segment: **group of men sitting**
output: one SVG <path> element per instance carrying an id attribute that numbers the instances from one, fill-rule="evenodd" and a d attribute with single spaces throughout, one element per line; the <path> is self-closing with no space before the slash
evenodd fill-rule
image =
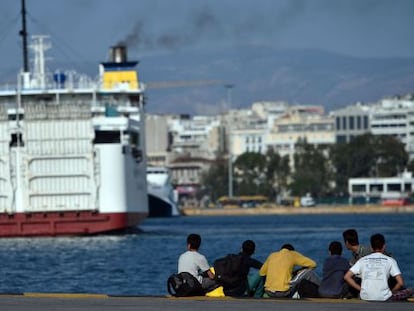
<path id="1" fill-rule="evenodd" d="M 187 238 L 187 249 L 178 259 L 178 274 L 185 273 L 196 279 L 200 288 L 201 293 L 209 293 L 221 287 L 226 296 L 243 296 L 280 298 L 303 297 L 348 298 L 359 296 L 362 300 L 376 301 L 405 300 L 413 294 L 412 289 L 404 287 L 404 282 L 401 272 L 395 259 L 385 252 L 385 237 L 381 234 L 371 235 L 371 248 L 359 244 L 357 230 L 349 229 L 343 232 L 345 247 L 352 252 L 352 259 L 348 262 L 342 255 L 342 244 L 338 241 L 332 241 L 329 245 L 329 256 L 324 260 L 322 278 L 318 277 L 314 271 L 317 265 L 315 261 L 297 252 L 291 244 L 284 244 L 279 251 L 271 253 L 263 263 L 251 257 L 255 251 L 255 244 L 251 239 L 243 242 L 240 253 L 231 257 L 237 259 L 237 264 L 233 264 L 232 274 L 236 274 L 231 283 L 219 270 L 218 263 L 216 270 L 210 266 L 205 256 L 200 253 L 201 239 L 200 235 L 192 233 Z M 251 267 L 259 271 L 255 274 L 249 274 Z"/>

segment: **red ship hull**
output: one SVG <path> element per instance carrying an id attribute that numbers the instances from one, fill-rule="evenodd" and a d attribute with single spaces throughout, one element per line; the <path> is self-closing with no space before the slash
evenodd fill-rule
<path id="1" fill-rule="evenodd" d="M 10 214 L 0 213 L 0 237 L 18 237 L 41 236 L 60 236 L 83 235 L 91 235 L 114 231 L 118 231 L 136 226 L 137 224 L 141 222 L 147 217 L 147 213 L 101 213 L 90 211 L 74 212 L 44 212 L 22 213 Z"/>

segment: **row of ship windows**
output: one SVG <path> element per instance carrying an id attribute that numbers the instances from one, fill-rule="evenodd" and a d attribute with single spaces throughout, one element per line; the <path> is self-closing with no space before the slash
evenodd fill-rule
<path id="1" fill-rule="evenodd" d="M 93 143 L 96 144 L 117 143 L 121 142 L 121 131 L 95 131 L 95 137 Z M 14 133 L 11 135 L 10 146 L 18 146 L 16 145 L 24 146 L 24 141 L 23 136 L 20 132 L 19 134 Z M 131 132 L 123 131 L 122 135 L 129 135 L 129 143 L 132 145 L 139 146 L 140 142 L 139 134 L 135 132 Z"/>

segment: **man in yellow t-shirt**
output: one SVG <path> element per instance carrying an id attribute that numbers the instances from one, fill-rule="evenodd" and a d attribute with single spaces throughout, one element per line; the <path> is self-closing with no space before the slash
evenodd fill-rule
<path id="1" fill-rule="evenodd" d="M 271 297 L 292 297 L 295 291 L 295 287 L 291 285 L 292 274 L 295 266 L 299 266 L 305 268 L 310 268 L 312 269 L 316 267 L 316 262 L 294 250 L 294 247 L 290 244 L 284 244 L 278 252 L 274 252 L 269 255 L 259 272 L 260 276 L 266 276 L 265 286 L 265 292 Z M 304 275 L 300 279 L 304 278 L 308 279 L 310 278 Z M 309 271 L 305 273 L 308 274 Z"/>

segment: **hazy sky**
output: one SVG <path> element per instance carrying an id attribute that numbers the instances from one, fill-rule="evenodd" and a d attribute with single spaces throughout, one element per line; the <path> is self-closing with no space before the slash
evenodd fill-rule
<path id="1" fill-rule="evenodd" d="M 29 34 L 44 34 L 51 35 L 54 48 L 58 50 L 53 57 L 65 59 L 81 58 L 85 61 L 98 60 L 105 60 L 109 47 L 121 41 L 127 43 L 132 54 L 137 58 L 153 53 L 167 53 L 171 50 L 204 47 L 210 45 L 243 44 L 270 45 L 281 48 L 307 48 L 331 51 L 361 57 L 414 57 L 413 25 L 414 1 L 410 0 L 117 0 L 26 0 L 28 30 Z M 0 0 L 0 46 L 2 58 L 9 61 L 0 63 L 0 69 L 15 63 L 21 63 L 21 42 L 17 32 L 21 29 L 20 10 L 20 0 Z"/>

